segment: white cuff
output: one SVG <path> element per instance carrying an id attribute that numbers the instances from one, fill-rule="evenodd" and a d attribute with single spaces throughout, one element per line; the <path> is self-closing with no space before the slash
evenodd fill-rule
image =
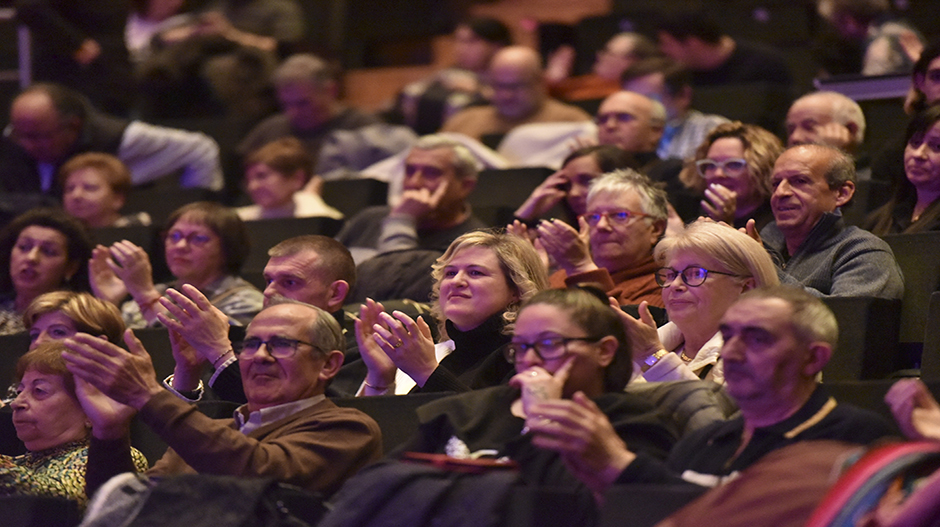
<path id="1" fill-rule="evenodd" d="M 201 378 L 195 390 L 191 392 L 196 394 L 196 399 L 191 399 L 183 395 L 172 386 L 174 375 L 172 374 L 163 381 L 164 387 L 177 397 L 187 402 L 194 403 L 199 401 L 202 399 L 204 392 L 204 386 Z"/>

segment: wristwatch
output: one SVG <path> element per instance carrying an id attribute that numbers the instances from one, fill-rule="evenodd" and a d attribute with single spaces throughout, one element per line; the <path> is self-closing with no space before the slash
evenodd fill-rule
<path id="1" fill-rule="evenodd" d="M 666 349 L 660 349 L 648 357 L 644 360 L 644 364 L 648 367 L 652 367 L 661 359 L 669 353 Z"/>

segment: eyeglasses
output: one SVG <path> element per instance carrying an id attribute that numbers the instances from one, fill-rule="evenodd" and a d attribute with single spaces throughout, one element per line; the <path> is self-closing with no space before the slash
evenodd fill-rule
<path id="1" fill-rule="evenodd" d="M 589 337 L 549 337 L 533 342 L 512 342 L 506 345 L 503 349 L 506 360 L 510 363 L 514 364 L 520 361 L 528 350 L 534 350 L 537 356 L 543 361 L 547 361 L 559 359 L 568 353 L 568 346 L 571 342 L 580 341 L 594 343 L 601 339 Z"/>
<path id="2" fill-rule="evenodd" d="M 719 168 L 727 175 L 739 175 L 747 169 L 748 165 L 746 160 L 742 158 L 730 158 L 723 161 L 719 161 L 706 158 L 695 162 L 698 173 L 705 178 L 709 172 L 713 172 Z"/>
<path id="3" fill-rule="evenodd" d="M 739 275 L 723 272 L 708 270 L 699 266 L 689 266 L 681 271 L 668 267 L 661 267 L 655 274 L 655 280 L 660 287 L 666 287 L 667 284 L 671 284 L 675 279 L 677 275 L 680 275 L 683 282 L 690 287 L 697 287 L 703 284 L 710 273 L 722 275 L 738 277 Z"/>
<path id="4" fill-rule="evenodd" d="M 595 118 L 595 124 L 599 125 L 603 125 L 608 122 L 609 119 L 613 118 L 617 124 L 622 124 L 627 123 L 636 119 L 635 115 L 625 112 L 607 112 L 609 113 L 598 114 Z"/>
<path id="5" fill-rule="evenodd" d="M 601 218 L 605 218 L 610 225 L 623 225 L 629 222 L 634 218 L 640 218 L 649 216 L 648 214 L 627 210 L 621 210 L 619 211 L 612 211 L 593 213 L 588 213 L 581 216 L 589 226 L 594 227 L 600 222 Z"/>
<path id="6" fill-rule="evenodd" d="M 233 348 L 234 353 L 239 356 L 247 352 L 248 355 L 254 355 L 260 348 L 262 344 L 266 347 L 268 354 L 275 359 L 286 359 L 292 357 L 300 344 L 307 345 L 317 349 L 316 346 L 308 342 L 279 336 L 273 336 L 266 340 L 256 337 L 249 337 L 240 342 L 234 343 Z"/>
<path id="7" fill-rule="evenodd" d="M 209 243 L 212 239 L 211 235 L 195 232 L 191 232 L 187 234 L 177 230 L 175 230 L 168 233 L 166 237 L 166 241 L 174 245 L 185 239 L 190 246 L 201 247 Z"/>

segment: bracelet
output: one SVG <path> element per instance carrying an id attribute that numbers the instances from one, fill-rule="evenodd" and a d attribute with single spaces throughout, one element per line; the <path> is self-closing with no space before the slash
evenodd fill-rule
<path id="1" fill-rule="evenodd" d="M 363 380 L 364 385 L 374 390 L 380 391 L 384 391 L 388 390 L 391 385 L 381 386 L 375 386 L 371 384 L 366 379 Z M 391 384 L 394 385 L 394 383 Z"/>
<path id="2" fill-rule="evenodd" d="M 145 310 L 150 309 L 155 304 L 159 301 L 162 296 L 158 295 L 152 299 L 142 304 L 139 304 L 140 310 L 142 312 Z"/>
<path id="3" fill-rule="evenodd" d="M 218 357 L 213 361 L 212 365 L 214 369 L 217 369 L 219 362 L 226 357 L 227 357 L 230 352 L 234 353 L 234 349 L 231 349 L 224 352 Z"/>

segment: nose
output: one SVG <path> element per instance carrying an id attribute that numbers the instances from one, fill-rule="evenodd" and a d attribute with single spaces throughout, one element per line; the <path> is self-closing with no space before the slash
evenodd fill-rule
<path id="1" fill-rule="evenodd" d="M 789 184 L 786 180 L 781 180 L 773 191 L 773 195 L 778 196 L 782 196 L 789 195 L 792 189 Z"/>
<path id="2" fill-rule="evenodd" d="M 536 365 L 541 365 L 542 361 L 533 347 L 529 347 L 520 355 L 516 355 L 516 371 L 524 371 L 529 368 Z"/>
<path id="3" fill-rule="evenodd" d="M 685 283 L 683 282 L 681 273 L 676 273 L 673 279 L 665 282 L 663 286 L 664 289 L 669 288 L 678 288 L 685 287 Z"/>
<path id="4" fill-rule="evenodd" d="M 26 408 L 27 406 L 25 391 L 19 393 L 10 404 L 11 408 L 14 410 L 21 410 Z"/>
<path id="5" fill-rule="evenodd" d="M 40 248 L 37 246 L 33 246 L 26 254 L 26 258 L 31 261 L 38 261 L 40 256 Z"/>
<path id="6" fill-rule="evenodd" d="M 927 146 L 926 140 L 917 147 L 918 148 L 913 149 L 913 153 L 915 157 L 920 158 L 926 158 Z"/>
<path id="7" fill-rule="evenodd" d="M 37 347 L 42 344 L 50 341 L 55 339 L 51 339 L 46 331 L 43 331 L 38 334 L 33 342 L 30 346 L 30 349 Z"/>
<path id="8" fill-rule="evenodd" d="M 734 362 L 741 362 L 744 357 L 744 347 L 740 338 L 736 336 L 732 336 L 732 337 L 724 341 L 720 354 L 722 360 Z"/>

